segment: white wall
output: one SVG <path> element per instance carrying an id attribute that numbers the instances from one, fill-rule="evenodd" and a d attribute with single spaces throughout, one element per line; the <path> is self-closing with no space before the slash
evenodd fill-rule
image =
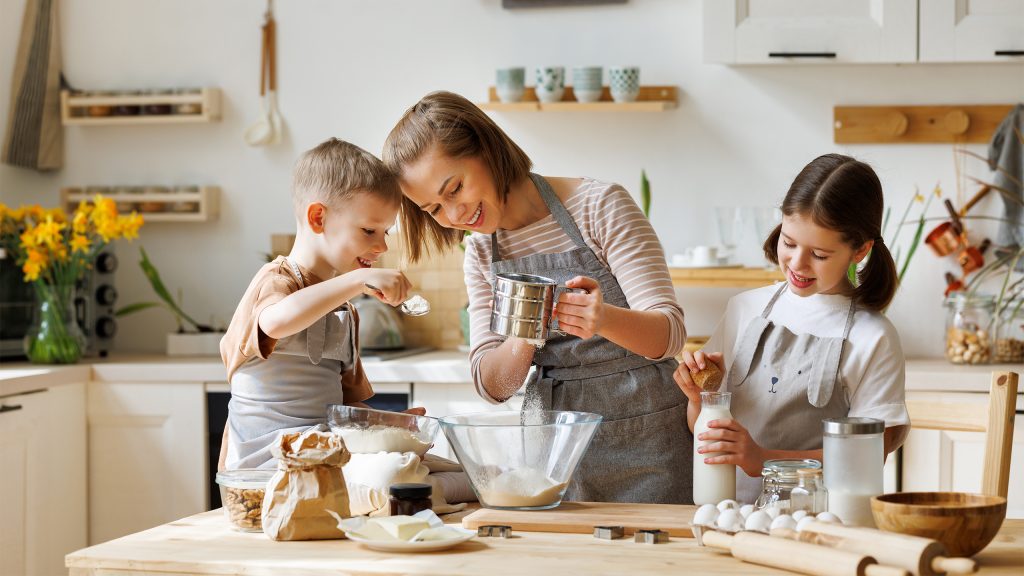
<path id="1" fill-rule="evenodd" d="M 287 195 L 290 165 L 297 154 L 329 136 L 343 137 L 377 153 L 401 113 L 429 90 L 446 89 L 484 100 L 495 67 L 514 65 L 635 64 L 642 67 L 642 83 L 680 86 L 680 108 L 666 113 L 495 114 L 495 118 L 532 157 L 540 174 L 593 177 L 621 182 L 636 193 L 642 166 L 651 178 L 654 197 L 653 221 L 669 254 L 716 238 L 712 207 L 725 204 L 777 204 L 800 167 L 819 154 L 839 149 L 872 163 L 880 175 L 890 202 L 900 211 L 916 184 L 927 191 L 939 180 L 950 193 L 956 186 L 952 148 L 947 145 L 836 146 L 832 141 L 832 106 L 839 104 L 896 104 L 1010 103 L 1024 99 L 1024 65 L 729 67 L 701 63 L 701 3 L 697 0 L 633 0 L 618 6 L 506 11 L 497 0 L 313 0 L 277 2 L 280 107 L 290 133 L 283 144 L 271 149 L 250 149 L 241 140 L 245 128 L 257 115 L 259 30 L 265 3 L 255 0 L 63 0 L 61 25 L 66 78 L 82 89 L 128 89 L 214 85 L 224 90 L 224 121 L 208 125 L 66 128 L 66 168 L 50 176 L 0 165 L 0 202 L 56 204 L 59 186 L 153 183 L 210 183 L 223 187 L 222 218 L 211 224 L 148 224 L 136 244 L 119 243 L 121 304 L 152 297 L 137 265 L 137 244 L 144 245 L 170 285 L 184 291 L 186 308 L 199 317 L 227 320 L 269 243 L 269 234 L 293 228 Z M 899 328 L 908 355 L 940 355 L 944 316 L 940 306 L 944 263 L 922 250 L 914 260 L 902 291 L 889 313 Z M 25 0 L 0 0 L 0 126 L 5 126 L 14 54 Z M 158 350 L 173 321 L 154 310 L 121 320 L 118 349 Z M 729 291 L 687 290 L 681 293 L 692 333 L 709 333 Z M 979 162 L 968 167 L 984 177 Z"/>

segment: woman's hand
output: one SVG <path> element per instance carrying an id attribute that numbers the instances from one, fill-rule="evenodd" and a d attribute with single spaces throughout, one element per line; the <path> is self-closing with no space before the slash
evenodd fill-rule
<path id="1" fill-rule="evenodd" d="M 709 361 L 715 364 L 723 374 L 725 373 L 723 353 L 718 352 L 705 354 L 702 350 L 692 353 L 684 351 L 679 365 L 673 374 L 673 378 L 690 403 L 699 408 L 701 404 L 700 394 L 703 390 L 693 381 L 691 373 L 704 369 Z"/>
<path id="2" fill-rule="evenodd" d="M 695 441 L 708 443 L 698 447 L 698 453 L 722 453 L 714 456 L 706 457 L 704 461 L 708 464 L 734 464 L 740 467 L 749 476 L 753 477 L 760 476 L 765 458 L 765 452 L 752 438 L 746 428 L 734 419 L 711 420 L 708 425 L 712 429 L 699 435 Z"/>
<path id="3" fill-rule="evenodd" d="M 567 288 L 585 289 L 586 293 L 566 292 L 561 295 L 556 305 L 556 315 L 558 319 L 558 328 L 564 332 L 585 339 L 589 338 L 600 332 L 604 325 L 605 318 L 603 297 L 598 282 L 591 278 L 582 276 L 578 276 L 565 283 Z"/>

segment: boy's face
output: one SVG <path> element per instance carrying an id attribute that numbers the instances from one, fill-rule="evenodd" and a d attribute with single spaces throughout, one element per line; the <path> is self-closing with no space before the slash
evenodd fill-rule
<path id="1" fill-rule="evenodd" d="M 444 227 L 491 234 L 499 227 L 505 207 L 495 188 L 494 181 L 485 163 L 478 157 L 450 158 L 435 144 L 415 161 L 404 168 L 400 183 L 403 193 L 423 210 L 432 216 L 437 223 Z"/>
<path id="2" fill-rule="evenodd" d="M 326 249 L 323 255 L 327 262 L 339 275 L 358 268 L 370 268 L 388 248 L 385 241 L 386 232 L 394 225 L 397 216 L 398 206 L 373 195 L 365 193 L 357 193 L 336 207 L 324 206 L 325 213 L 323 221 L 323 242 Z"/>

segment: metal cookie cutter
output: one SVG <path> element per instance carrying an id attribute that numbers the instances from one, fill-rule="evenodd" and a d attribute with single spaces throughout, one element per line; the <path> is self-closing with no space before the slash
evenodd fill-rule
<path id="1" fill-rule="evenodd" d="M 595 538 L 610 540 L 618 539 L 624 537 L 625 531 L 624 526 L 595 526 L 593 534 Z"/>
<path id="2" fill-rule="evenodd" d="M 480 537 L 491 537 L 510 538 L 512 534 L 512 530 L 511 526 L 503 525 L 485 525 L 478 527 L 477 535 Z"/>
<path id="3" fill-rule="evenodd" d="M 655 529 L 650 529 L 648 530 L 636 530 L 634 537 L 634 541 L 637 543 L 654 544 L 669 542 L 669 535 L 666 531 Z"/>

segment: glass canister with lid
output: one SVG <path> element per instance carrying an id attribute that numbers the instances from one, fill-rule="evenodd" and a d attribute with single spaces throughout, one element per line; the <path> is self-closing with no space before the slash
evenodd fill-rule
<path id="1" fill-rule="evenodd" d="M 994 363 L 1024 363 L 1024 300 L 1016 298 L 1002 304 L 998 319 L 998 326 L 996 332 L 994 348 Z"/>
<path id="2" fill-rule="evenodd" d="M 954 292 L 944 301 L 947 310 L 946 325 L 946 358 L 951 362 L 957 364 L 987 364 L 991 362 L 992 354 L 992 341 L 991 337 L 995 314 L 995 297 L 988 295 L 972 294 L 961 292 Z"/>
<path id="3" fill-rule="evenodd" d="M 778 459 L 765 461 L 762 470 L 762 490 L 754 505 L 755 509 L 777 508 L 780 513 L 789 513 L 793 511 L 791 499 L 791 493 L 799 484 L 799 470 L 822 470 L 822 465 L 820 461 L 812 459 Z"/>
<path id="4" fill-rule="evenodd" d="M 824 485 L 827 490 L 828 511 L 838 516 L 846 524 L 875 528 L 871 507 L 871 498 L 883 493 L 884 435 L 885 426 L 882 420 L 863 417 L 846 417 L 823 419 L 823 457 L 825 465 L 823 473 Z"/>

